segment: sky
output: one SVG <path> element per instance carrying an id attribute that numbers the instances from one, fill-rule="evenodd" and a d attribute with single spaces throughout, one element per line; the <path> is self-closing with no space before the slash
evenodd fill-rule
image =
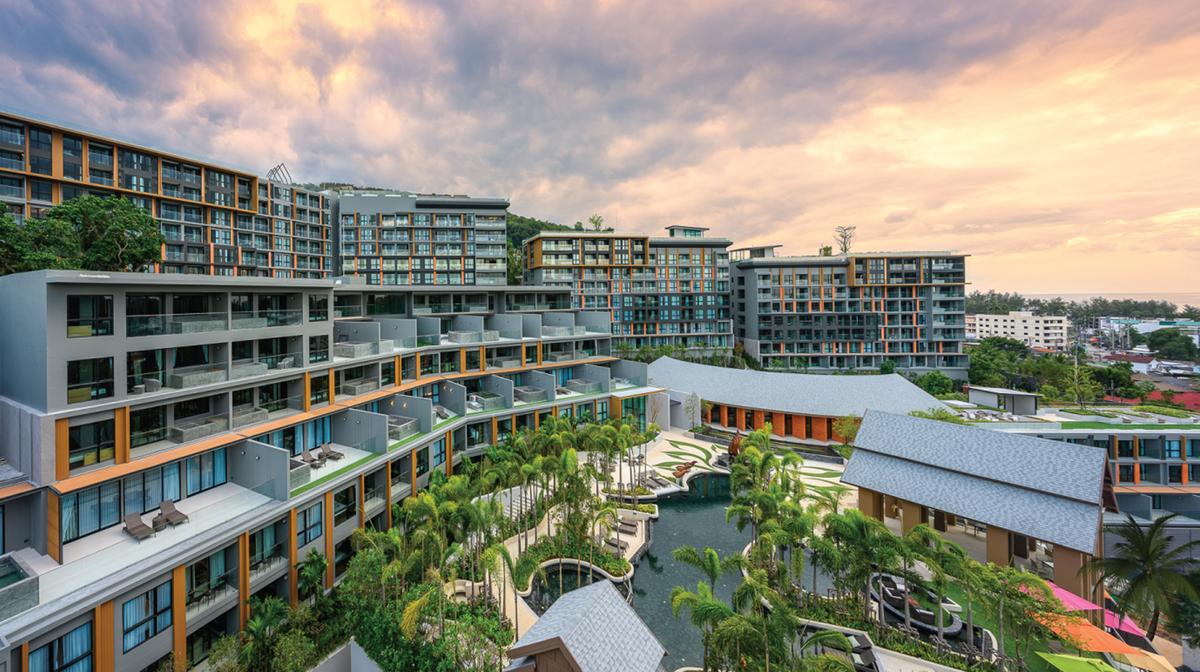
<path id="1" fill-rule="evenodd" d="M 789 0 L 784 2 L 475 2 L 454 0 L 293 2 L 0 0 L 0 107 L 260 173 L 283 161 L 298 181 L 340 181 L 418 191 L 508 197 L 512 212 L 570 224 L 597 212 L 620 231 L 656 234 L 671 224 L 703 225 L 741 245 L 782 244 L 782 253 L 809 254 L 831 242 L 836 225 L 857 226 L 856 250 L 953 250 L 969 254 L 968 277 L 974 288 L 1029 292 L 1176 292 L 1197 290 L 1200 247 L 1200 4 L 1194 0 L 979 2 Z"/>

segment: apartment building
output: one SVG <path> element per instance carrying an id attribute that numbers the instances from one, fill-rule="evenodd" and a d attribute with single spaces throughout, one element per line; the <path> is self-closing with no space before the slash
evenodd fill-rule
<path id="1" fill-rule="evenodd" d="M 252 596 L 273 595 L 298 601 L 297 565 L 313 550 L 328 559 L 326 587 L 338 581 L 351 555 L 350 534 L 359 526 L 389 527 L 393 504 L 425 485 L 435 469 L 449 471 L 513 431 L 536 427 L 549 415 L 665 423 L 669 400 L 664 392 L 647 385 L 646 366 L 613 358 L 609 319 L 605 312 L 574 310 L 567 291 L 550 288 L 398 288 L 336 281 L 45 271 L 0 277 L 0 516 L 0 670 L 144 670 L 169 661 L 177 671 L 200 665 L 216 639 L 245 625 Z M 325 445 L 339 453 L 323 459 Z"/>
<path id="2" fill-rule="evenodd" d="M 87 194 L 100 196 L 121 195 L 143 208 L 158 221 L 165 240 L 161 260 L 152 270 L 169 273 L 286 278 L 324 278 L 332 273 L 330 205 L 327 195 L 238 170 L 20 116 L 0 113 L 0 204 L 19 220 L 36 216 L 53 205 Z"/>
<path id="3" fill-rule="evenodd" d="M 979 339 L 991 337 L 1004 337 L 1016 339 L 1037 350 L 1059 352 L 1067 350 L 1069 345 L 1068 331 L 1069 323 L 1067 316 L 1050 316 L 1036 315 L 1029 311 L 1010 311 L 1007 315 L 989 314 L 977 314 L 972 316 L 974 324 L 973 334 Z"/>
<path id="4" fill-rule="evenodd" d="M 363 278 L 368 285 L 505 285 L 507 280 L 506 220 L 509 203 L 503 199 L 414 194 L 406 192 L 357 191 L 338 194 L 334 206 L 338 246 L 338 274 Z"/>
<path id="5" fill-rule="evenodd" d="M 821 372 L 844 370 L 877 370 L 886 359 L 901 369 L 912 371 L 939 369 L 954 377 L 966 378 L 967 358 L 963 353 L 965 302 L 965 255 L 948 252 L 871 252 L 832 256 L 776 256 L 776 245 L 731 250 L 735 336 L 748 354 L 767 368 Z"/>
<path id="6" fill-rule="evenodd" d="M 728 252 L 729 239 L 708 236 L 704 227 L 670 226 L 665 237 L 632 236 L 606 232 L 543 232 L 525 241 L 525 280 L 531 284 L 570 288 L 574 305 L 580 309 L 608 311 L 612 321 L 614 347 L 621 351 L 660 346 L 676 346 L 703 353 L 730 351 L 733 346 Z"/>

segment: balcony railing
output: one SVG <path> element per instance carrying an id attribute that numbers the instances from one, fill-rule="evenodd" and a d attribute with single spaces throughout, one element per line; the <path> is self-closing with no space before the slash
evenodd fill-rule
<path id="1" fill-rule="evenodd" d="M 379 384 L 377 380 L 365 379 L 347 380 L 338 385 L 336 391 L 338 395 L 347 396 L 356 396 L 379 389 Z"/>
<path id="2" fill-rule="evenodd" d="M 267 550 L 250 558 L 250 577 L 252 580 L 257 576 L 267 573 L 287 563 L 286 548 L 281 541 Z"/>
<path id="3" fill-rule="evenodd" d="M 302 311 L 297 309 L 279 309 L 277 310 L 240 311 L 233 311 L 231 324 L 233 329 L 258 328 L 297 325 L 302 321 Z"/>
<path id="4" fill-rule="evenodd" d="M 142 336 L 170 334 L 198 333 L 224 330 L 228 328 L 227 314 L 221 312 L 210 312 L 206 313 L 187 313 L 128 315 L 126 319 L 127 336 Z"/>
<path id="5" fill-rule="evenodd" d="M 106 317 L 102 318 L 81 318 L 68 320 L 67 325 L 67 336 L 71 338 L 110 335 L 113 333 L 113 321 L 111 317 Z"/>
<path id="6" fill-rule="evenodd" d="M 67 386 L 67 403 L 80 403 L 90 401 L 96 399 L 107 398 L 113 396 L 113 379 L 108 379 Z"/>
<path id="7" fill-rule="evenodd" d="M 230 379 L 237 379 L 266 374 L 272 370 L 296 368 L 300 363 L 300 356 L 296 354 L 285 354 L 274 355 L 261 355 L 257 357 L 234 360 L 230 371 Z"/>
<path id="8" fill-rule="evenodd" d="M 186 596 L 186 603 L 188 611 L 198 611 L 238 592 L 235 585 L 236 577 L 236 569 L 226 572 L 202 585 L 191 587 Z"/>

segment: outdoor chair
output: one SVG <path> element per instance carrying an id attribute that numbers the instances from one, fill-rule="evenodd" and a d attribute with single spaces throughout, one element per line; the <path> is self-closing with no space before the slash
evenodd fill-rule
<path id="1" fill-rule="evenodd" d="M 324 464 L 324 458 L 317 458 L 312 455 L 308 448 L 303 448 L 300 459 L 307 464 L 313 469 L 317 469 Z"/>
<path id="2" fill-rule="evenodd" d="M 328 443 L 320 445 L 320 451 L 317 455 L 322 459 L 331 459 L 335 461 L 342 459 L 344 457 L 344 453 L 332 449 L 332 445 Z"/>
<path id="3" fill-rule="evenodd" d="M 177 509 L 173 500 L 165 499 L 160 504 L 160 515 L 164 517 L 167 523 L 173 526 L 189 522 L 188 516 Z"/>
<path id="4" fill-rule="evenodd" d="M 138 542 L 155 534 L 153 528 L 145 524 L 141 517 L 137 514 L 130 514 L 124 516 L 124 532 L 135 538 Z"/>

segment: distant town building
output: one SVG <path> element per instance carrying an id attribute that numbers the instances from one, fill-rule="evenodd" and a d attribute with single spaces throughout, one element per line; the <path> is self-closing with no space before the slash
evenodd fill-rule
<path id="1" fill-rule="evenodd" d="M 731 250 L 735 335 L 748 354 L 767 368 L 825 372 L 841 370 L 878 370 L 884 361 L 892 361 L 898 368 L 913 371 L 939 369 L 953 377 L 966 378 L 967 358 L 961 347 L 965 338 L 965 255 L 948 252 L 870 252 L 833 256 L 775 256 L 775 245 Z"/>
<path id="2" fill-rule="evenodd" d="M 1121 353 L 1115 353 L 1104 356 L 1105 363 L 1114 363 L 1125 362 L 1130 364 L 1134 373 L 1139 373 L 1144 374 L 1149 373 L 1151 369 L 1157 362 L 1153 355 L 1149 354 Z"/>
<path id="3" fill-rule="evenodd" d="M 973 318 L 974 326 L 973 332 L 977 338 L 1004 337 L 1019 340 L 1035 350 L 1060 352 L 1069 348 L 1069 322 L 1067 316 L 1054 316 L 1036 315 L 1029 311 L 1010 311 L 1007 315 L 989 314 L 977 314 L 968 318 Z"/>

